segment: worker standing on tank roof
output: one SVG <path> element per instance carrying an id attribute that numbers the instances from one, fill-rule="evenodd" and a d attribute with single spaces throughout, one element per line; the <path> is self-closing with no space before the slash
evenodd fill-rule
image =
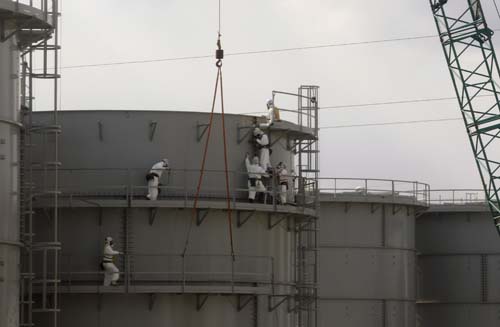
<path id="1" fill-rule="evenodd" d="M 264 186 L 261 180 L 264 175 L 266 175 L 266 170 L 259 165 L 259 158 L 255 156 L 251 163 L 249 157 L 248 152 L 245 159 L 246 168 L 248 173 L 248 196 L 249 202 L 254 203 L 257 192 L 266 192 L 266 188 Z"/>
<path id="2" fill-rule="evenodd" d="M 260 166 L 266 170 L 267 171 L 272 169 L 271 163 L 270 160 L 270 144 L 268 136 L 259 128 L 257 128 L 259 127 L 255 128 L 253 133 L 256 145 L 259 150 L 260 162 Z"/>
<path id="3" fill-rule="evenodd" d="M 119 270 L 114 263 L 114 256 L 121 254 L 121 253 L 113 249 L 113 239 L 109 236 L 105 238 L 105 243 L 103 252 L 103 256 L 101 265 L 104 271 L 104 281 L 103 286 L 109 286 L 111 285 L 116 286 L 119 278 Z"/>
<path id="4" fill-rule="evenodd" d="M 147 175 L 146 174 L 146 179 L 148 183 L 148 191 L 147 198 L 150 200 L 157 200 L 159 192 L 159 182 L 162 175 L 164 171 L 169 169 L 168 159 L 164 158 L 159 162 L 153 165 L 151 169 Z"/>
<path id="5" fill-rule="evenodd" d="M 261 128 L 267 128 L 271 127 L 274 123 L 275 121 L 279 121 L 280 120 L 279 109 L 274 106 L 274 102 L 272 99 L 268 99 L 266 104 L 267 106 L 268 111 L 267 116 L 267 121 L 268 122 L 259 124 L 260 129 Z"/>
<path id="6" fill-rule="evenodd" d="M 287 202 L 287 197 L 289 185 L 288 180 L 289 179 L 288 172 L 286 168 L 286 164 L 280 162 L 277 167 L 276 169 L 278 177 L 279 187 L 280 203 L 284 206 Z"/>

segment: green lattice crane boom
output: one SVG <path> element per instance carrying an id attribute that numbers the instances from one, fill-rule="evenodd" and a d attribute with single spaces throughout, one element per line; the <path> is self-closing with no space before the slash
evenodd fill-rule
<path id="1" fill-rule="evenodd" d="M 493 31 L 487 26 L 480 0 L 455 0 L 448 3 L 448 0 L 430 0 L 431 7 L 460 108 L 470 142 L 480 174 L 489 207 L 492 213 L 496 229 L 500 234 L 500 202 L 499 198 L 500 182 L 500 88 L 498 82 L 500 78 L 500 71 L 492 41 Z"/>

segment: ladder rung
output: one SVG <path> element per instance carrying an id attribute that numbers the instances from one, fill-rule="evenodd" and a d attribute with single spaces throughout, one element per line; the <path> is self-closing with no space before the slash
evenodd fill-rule
<path id="1" fill-rule="evenodd" d="M 45 283 L 50 284 L 48 283 L 53 284 L 62 282 L 59 279 L 55 280 L 57 279 L 44 279 L 40 280 L 33 280 L 32 283 L 35 284 L 43 284 Z"/>
<path id="2" fill-rule="evenodd" d="M 32 312 L 42 313 L 45 312 L 60 312 L 60 309 L 51 309 L 45 308 L 47 309 L 40 308 L 38 309 L 32 309 Z"/>

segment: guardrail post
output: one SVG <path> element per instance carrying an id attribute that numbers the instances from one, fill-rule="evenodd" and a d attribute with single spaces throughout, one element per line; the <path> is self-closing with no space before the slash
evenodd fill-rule
<path id="1" fill-rule="evenodd" d="M 277 196 L 276 187 L 277 189 L 276 182 L 276 175 L 273 170 L 271 175 L 271 179 L 272 181 L 271 185 L 272 187 L 273 205 L 273 210 L 276 211 L 277 209 Z"/>
<path id="2" fill-rule="evenodd" d="M 130 281 L 130 255 L 126 254 L 128 255 L 125 255 L 125 289 L 126 293 L 129 293 Z"/>
<path id="3" fill-rule="evenodd" d="M 231 173 L 232 177 L 232 179 L 231 179 L 233 183 L 232 190 L 233 188 L 232 196 L 233 206 L 233 210 L 236 210 L 236 203 L 237 183 L 237 173 L 236 171 L 232 171 Z"/>
<path id="4" fill-rule="evenodd" d="M 274 296 L 275 292 L 275 284 L 274 267 L 274 257 L 270 257 L 271 269 L 270 268 L 271 278 L 271 287 L 272 293 Z"/>
<path id="5" fill-rule="evenodd" d="M 391 182 L 392 187 L 391 185 L 392 192 L 392 196 L 394 202 L 395 200 L 395 184 L 393 179 Z"/>
<path id="6" fill-rule="evenodd" d="M 337 192 L 337 180 L 335 177 L 334 182 L 334 198 L 336 198 Z"/>
<path id="7" fill-rule="evenodd" d="M 365 179 L 364 188 L 364 194 L 366 198 L 368 195 L 368 179 Z"/>
<path id="8" fill-rule="evenodd" d="M 231 262 L 231 292 L 234 293 L 234 276 L 235 272 L 234 270 L 234 266 L 236 258 L 235 256 L 229 256 L 229 258 Z"/>
<path id="9" fill-rule="evenodd" d="M 182 260 L 182 291 L 184 294 L 185 290 L 186 279 L 185 276 L 185 255 L 183 255 L 181 256 Z"/>

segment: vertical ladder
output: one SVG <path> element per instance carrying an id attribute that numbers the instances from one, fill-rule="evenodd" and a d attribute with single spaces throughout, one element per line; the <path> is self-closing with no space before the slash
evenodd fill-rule
<path id="1" fill-rule="evenodd" d="M 319 148 L 318 105 L 319 101 L 318 96 L 319 86 L 304 85 L 298 89 L 298 125 L 303 131 L 311 134 L 312 138 L 298 139 L 296 145 L 296 153 L 298 160 L 299 193 L 299 200 L 303 206 L 318 210 L 319 206 L 318 180 L 319 176 Z M 297 314 L 297 325 L 301 327 L 317 327 L 317 266 L 318 262 L 317 243 L 317 216 L 306 216 L 297 219 L 296 228 L 296 291 L 295 310 Z"/>
<path id="2" fill-rule="evenodd" d="M 499 196 L 500 186 L 500 87 L 497 83 L 500 79 L 500 71 L 492 40 L 493 31 L 487 26 L 480 0 L 458 0 L 454 1 L 440 0 L 429 0 L 445 57 L 447 63 L 466 129 L 481 178 L 496 229 L 500 234 L 500 200 Z"/>
<path id="3" fill-rule="evenodd" d="M 60 164 L 58 160 L 58 139 L 61 129 L 57 120 L 58 104 L 58 83 L 60 76 L 58 70 L 59 61 L 58 24 L 59 15 L 58 0 L 42 0 L 36 8 L 42 11 L 45 20 L 53 23 L 52 27 L 36 27 L 18 26 L 17 34 L 27 41 L 21 44 L 22 73 L 21 86 L 21 109 L 23 121 L 23 129 L 20 154 L 21 162 L 21 236 L 24 246 L 22 257 L 20 318 L 21 326 L 35 326 L 34 315 L 44 315 L 43 320 L 50 323 L 52 327 L 57 327 L 59 310 L 58 297 L 58 287 L 60 283 L 59 270 L 59 255 L 61 247 L 58 236 L 58 200 L 59 196 L 58 171 Z M 47 85 L 51 90 L 51 121 L 40 125 L 34 124 L 32 117 L 35 85 Z M 34 221 L 42 217 L 46 219 L 50 230 L 44 240 L 34 234 Z M 34 197 L 38 200 L 44 200 L 48 205 L 45 210 L 34 210 L 33 201 Z M 33 161 L 34 141 L 38 142 L 36 149 L 43 157 L 38 163 Z M 29 4 L 35 6 L 34 1 Z"/>

